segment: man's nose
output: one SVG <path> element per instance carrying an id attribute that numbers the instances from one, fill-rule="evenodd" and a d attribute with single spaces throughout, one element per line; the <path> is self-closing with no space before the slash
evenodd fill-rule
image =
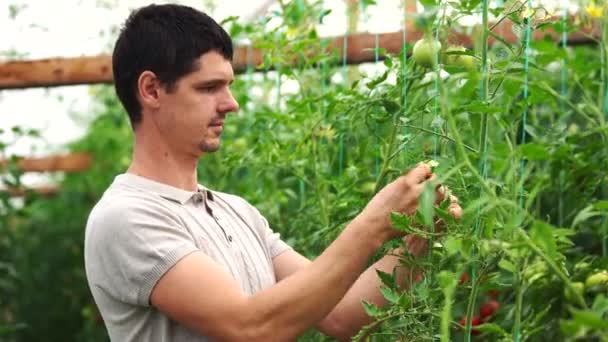
<path id="1" fill-rule="evenodd" d="M 236 112 L 239 110 L 239 105 L 238 103 L 230 91 L 228 90 L 226 95 L 221 104 L 220 105 L 219 111 L 223 113 Z"/>

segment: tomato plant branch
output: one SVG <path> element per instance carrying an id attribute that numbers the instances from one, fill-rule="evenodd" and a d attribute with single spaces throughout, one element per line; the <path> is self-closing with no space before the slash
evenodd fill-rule
<path id="1" fill-rule="evenodd" d="M 588 114 L 583 111 L 569 100 L 565 98 L 550 86 L 544 82 L 539 82 L 538 84 L 540 88 L 561 101 L 562 101 L 574 110 L 578 114 L 582 116 L 594 126 L 598 125 L 598 122 L 595 122 Z M 594 112 L 600 117 L 602 117 L 601 113 L 595 106 L 591 106 Z"/>
<path id="2" fill-rule="evenodd" d="M 386 154 L 388 157 L 384 159 L 382 166 L 376 180 L 375 188 L 374 192 L 379 191 L 381 185 L 388 172 L 389 165 L 392 159 L 391 156 L 395 147 L 395 143 L 398 131 L 399 125 L 395 122 L 394 121 L 391 131 L 387 147 Z M 411 79 L 403 81 L 408 83 L 406 83 L 406 91 L 411 88 L 415 80 L 416 79 Z M 399 111 L 393 114 L 396 122 Z M 406 108 L 402 108 L 402 112 L 406 112 Z"/>
<path id="3" fill-rule="evenodd" d="M 583 297 L 572 284 L 569 279 L 567 275 L 563 273 L 563 272 L 549 256 L 531 240 L 527 233 L 523 229 L 519 228 L 518 230 L 519 234 L 522 238 L 526 244 L 531 249 L 549 265 L 549 266 L 564 283 L 572 293 L 577 302 L 584 308 L 589 309 Z"/>
<path id="4" fill-rule="evenodd" d="M 522 308 L 523 292 L 524 293 L 522 286 L 521 272 L 521 267 L 518 267 L 514 273 L 515 297 L 516 297 L 515 310 L 514 308 L 515 314 L 513 329 L 513 339 L 518 342 L 520 339 L 521 324 Z"/>
<path id="5" fill-rule="evenodd" d="M 458 155 L 462 159 L 469 170 L 477 180 L 480 184 L 482 189 L 489 195 L 493 198 L 497 197 L 496 196 L 495 192 L 492 190 L 471 162 L 464 148 L 464 144 L 460 135 L 457 129 L 455 121 L 452 115 L 450 113 L 447 117 L 449 126 L 454 136 L 454 140 L 456 141 L 456 150 Z"/>
<path id="6" fill-rule="evenodd" d="M 507 13 L 503 16 L 495 23 L 488 29 L 491 31 L 495 29 L 499 24 L 511 15 L 516 13 L 520 11 L 525 6 L 525 2 L 521 2 L 520 6 L 518 8 L 511 11 Z"/>
<path id="7" fill-rule="evenodd" d="M 406 124 L 402 124 L 397 126 L 411 128 L 427 133 L 438 136 L 447 140 L 453 143 L 457 143 L 455 142 L 457 141 L 447 135 L 433 131 L 430 130 L 425 128 L 413 125 Z M 463 145 L 464 147 L 470 151 L 475 153 L 479 152 L 474 148 L 468 145 L 464 144 Z"/>

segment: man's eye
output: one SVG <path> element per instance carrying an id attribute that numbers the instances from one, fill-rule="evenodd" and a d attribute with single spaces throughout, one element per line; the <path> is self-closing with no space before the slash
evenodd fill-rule
<path id="1" fill-rule="evenodd" d="M 199 87 L 198 88 L 199 91 L 207 93 L 216 91 L 219 87 L 218 85 L 208 85 Z"/>

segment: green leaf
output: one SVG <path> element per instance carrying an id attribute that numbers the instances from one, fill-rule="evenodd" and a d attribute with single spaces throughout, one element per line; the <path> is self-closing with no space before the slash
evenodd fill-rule
<path id="1" fill-rule="evenodd" d="M 401 295 L 393 290 L 390 289 L 385 287 L 380 287 L 380 291 L 385 299 L 391 303 L 395 304 L 399 303 L 399 302 Z"/>
<path id="2" fill-rule="evenodd" d="M 502 327 L 497 324 L 493 323 L 485 323 L 474 327 L 476 328 L 475 329 L 475 330 L 479 330 L 480 332 L 487 333 L 495 333 L 499 334 L 503 336 L 507 336 L 509 335 Z"/>
<path id="3" fill-rule="evenodd" d="M 448 256 L 453 255 L 460 252 L 462 249 L 462 240 L 453 236 L 448 236 L 443 242 L 444 247 L 448 255 Z"/>
<path id="4" fill-rule="evenodd" d="M 365 8 L 372 5 L 376 5 L 376 1 L 374 0 L 361 0 L 360 4 Z"/>
<path id="5" fill-rule="evenodd" d="M 443 271 L 439 272 L 437 276 L 438 282 L 442 289 L 449 289 L 455 287 L 457 283 L 457 277 L 454 273 L 447 271 Z"/>
<path id="6" fill-rule="evenodd" d="M 330 9 L 324 9 L 319 15 L 319 16 L 318 20 L 320 24 L 323 24 L 323 21 L 326 16 L 330 14 L 332 10 Z"/>
<path id="7" fill-rule="evenodd" d="M 467 1 L 462 1 L 462 3 L 467 10 L 471 11 L 475 9 L 481 2 L 481 0 L 465 0 Z"/>
<path id="8" fill-rule="evenodd" d="M 394 275 L 385 272 L 380 270 L 376 269 L 376 272 L 382 283 L 386 286 L 390 288 L 395 288 L 396 281 Z"/>
<path id="9" fill-rule="evenodd" d="M 573 320 L 578 323 L 594 329 L 608 329 L 608 320 L 603 319 L 602 316 L 595 312 L 572 309 Z"/>
<path id="10" fill-rule="evenodd" d="M 500 113 L 504 111 L 504 108 L 496 106 L 491 106 L 490 103 L 487 103 L 479 101 L 472 101 L 466 105 L 461 106 L 457 111 L 466 112 L 491 113 Z"/>
<path id="11" fill-rule="evenodd" d="M 593 304 L 592 305 L 592 309 L 602 315 L 608 313 L 608 298 L 606 297 L 602 294 L 598 294 L 594 300 Z"/>
<path id="12" fill-rule="evenodd" d="M 437 6 L 437 0 L 420 0 L 420 2 L 424 7 L 428 9 L 433 8 Z"/>
<path id="13" fill-rule="evenodd" d="M 370 90 L 374 89 L 377 85 L 385 81 L 388 77 L 390 70 L 391 69 L 387 70 L 383 73 L 383 74 L 367 83 L 366 85 Z"/>
<path id="14" fill-rule="evenodd" d="M 524 145 L 520 145 L 519 148 L 521 152 L 523 157 L 529 160 L 548 160 L 551 158 L 551 154 L 548 151 L 546 146 L 536 143 L 529 143 Z"/>
<path id="15" fill-rule="evenodd" d="M 491 31 L 486 29 L 486 32 L 495 39 L 500 42 L 507 48 L 509 49 L 511 53 L 515 53 L 514 52 L 510 44 L 501 37 Z"/>
<path id="16" fill-rule="evenodd" d="M 426 231 L 421 230 L 416 228 L 412 223 L 415 222 L 418 224 L 422 225 L 423 219 L 419 211 L 417 211 L 414 218 L 410 216 L 394 212 L 391 213 L 391 223 L 393 228 L 406 233 L 411 234 L 415 234 L 424 237 L 428 238 L 432 236 L 437 236 L 442 234 L 439 233 L 433 233 Z"/>
<path id="17" fill-rule="evenodd" d="M 401 231 L 409 233 L 412 231 L 411 228 L 412 219 L 410 216 L 393 212 L 390 215 L 390 217 L 391 223 L 393 228 L 398 230 Z"/>
<path id="18" fill-rule="evenodd" d="M 591 218 L 596 216 L 600 216 L 602 214 L 601 212 L 593 211 L 593 205 L 591 205 L 580 211 L 575 217 L 572 223 L 571 228 L 574 228 L 579 224 Z"/>
<path id="19" fill-rule="evenodd" d="M 515 273 L 516 269 L 514 264 L 511 262 L 505 259 L 501 259 L 498 264 L 499 267 L 503 269 L 512 273 Z"/>
<path id="20" fill-rule="evenodd" d="M 387 99 L 383 99 L 382 101 L 382 105 L 388 113 L 395 113 L 400 111 L 401 106 L 396 102 L 392 100 Z"/>
<path id="21" fill-rule="evenodd" d="M 564 320 L 560 321 L 560 330 L 567 336 L 574 336 L 582 329 L 581 325 L 576 323 L 576 322 L 568 320 Z"/>
<path id="22" fill-rule="evenodd" d="M 384 65 L 388 68 L 390 68 L 394 65 L 393 64 L 392 58 L 388 57 L 384 60 L 383 64 L 384 62 Z M 381 53 L 381 51 L 378 52 L 379 56 L 380 54 L 384 54 L 386 53 Z"/>
<path id="23" fill-rule="evenodd" d="M 557 256 L 557 247 L 555 239 L 552 231 L 553 227 L 545 222 L 539 221 L 535 221 L 530 231 L 530 236 L 532 241 L 548 254 L 554 261 Z"/>
<path id="24" fill-rule="evenodd" d="M 427 183 L 419 197 L 419 205 L 417 211 L 419 212 L 422 219 L 422 224 L 427 227 L 433 224 L 434 209 L 435 195 L 435 188 L 433 184 Z"/>
<path id="25" fill-rule="evenodd" d="M 608 210 L 608 201 L 604 200 L 605 201 L 599 201 L 595 203 L 592 205 L 594 209 L 599 210 Z"/>
<path id="26" fill-rule="evenodd" d="M 362 303 L 365 311 L 368 316 L 375 317 L 382 315 L 382 310 L 375 305 L 366 301 L 363 301 Z"/>

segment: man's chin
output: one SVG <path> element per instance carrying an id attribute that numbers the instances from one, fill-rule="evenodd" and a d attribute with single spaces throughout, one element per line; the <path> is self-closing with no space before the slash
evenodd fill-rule
<path id="1" fill-rule="evenodd" d="M 218 151 L 220 148 L 220 142 L 218 141 L 216 142 L 209 143 L 205 142 L 201 143 L 199 146 L 200 151 L 204 153 L 212 153 Z"/>

